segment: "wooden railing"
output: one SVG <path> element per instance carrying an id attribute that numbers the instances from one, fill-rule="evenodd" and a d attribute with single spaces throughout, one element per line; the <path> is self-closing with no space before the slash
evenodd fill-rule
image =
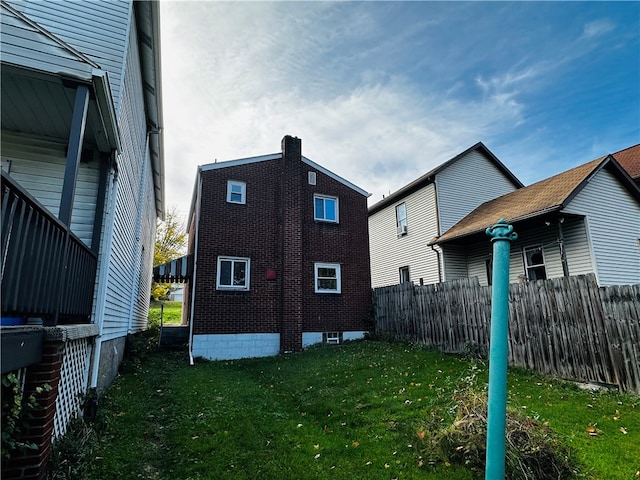
<path id="1" fill-rule="evenodd" d="M 61 222 L 56 218 L 9 176 L 2 172 L 1 200 L 2 204 L 1 257 L 1 292 L 2 316 L 25 317 L 40 317 L 47 324 L 89 322 L 92 309 L 97 263 L 97 256 Z"/>

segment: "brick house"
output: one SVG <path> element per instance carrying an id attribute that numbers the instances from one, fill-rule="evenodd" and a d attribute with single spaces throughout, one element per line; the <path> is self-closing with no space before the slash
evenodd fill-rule
<path id="1" fill-rule="evenodd" d="M 297 351 L 314 343 L 334 343 L 362 337 L 367 329 L 367 319 L 371 305 L 367 215 L 367 192 L 302 156 L 300 139 L 285 135 L 280 153 L 199 166 L 188 224 L 190 237 L 189 252 L 194 261 L 193 274 L 185 289 L 185 322 L 190 324 L 189 342 L 191 358 L 226 359 L 274 355 L 283 352 Z"/>

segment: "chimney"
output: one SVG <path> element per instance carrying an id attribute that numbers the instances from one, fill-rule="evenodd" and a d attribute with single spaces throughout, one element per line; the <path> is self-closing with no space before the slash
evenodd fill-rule
<path id="1" fill-rule="evenodd" d="M 282 140 L 281 214 L 282 222 L 282 265 L 281 296 L 282 314 L 280 335 L 281 339 L 280 346 L 282 353 L 302 350 L 303 308 L 303 250 L 302 227 L 303 222 L 302 211 L 303 194 L 302 187 L 303 165 L 301 159 L 301 139 L 286 135 Z"/>
<path id="2" fill-rule="evenodd" d="M 290 159 L 294 159 L 301 160 L 302 155 L 301 146 L 301 139 L 287 135 L 282 139 L 281 145 L 283 158 Z"/>

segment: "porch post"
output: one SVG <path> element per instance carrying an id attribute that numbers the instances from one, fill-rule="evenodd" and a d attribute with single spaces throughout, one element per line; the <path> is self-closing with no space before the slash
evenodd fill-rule
<path id="1" fill-rule="evenodd" d="M 89 89 L 87 85 L 82 84 L 77 86 L 69 138 L 65 172 L 62 192 L 59 212 L 58 217 L 65 225 L 70 226 L 74 198 L 77 179 L 78 166 L 80 161 L 87 117 L 89 98 Z"/>
<path id="2" fill-rule="evenodd" d="M 513 230 L 513 226 L 508 224 L 506 220 L 502 219 L 486 230 L 486 234 L 491 237 L 493 245 L 493 273 L 489 367 L 488 412 L 485 480 L 503 480 L 505 475 L 505 440 L 507 388 L 508 340 L 508 305 L 509 283 L 510 242 L 517 239 L 517 235 Z"/>

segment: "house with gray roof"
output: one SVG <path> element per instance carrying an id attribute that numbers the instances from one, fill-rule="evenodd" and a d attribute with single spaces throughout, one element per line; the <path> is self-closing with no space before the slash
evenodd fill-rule
<path id="1" fill-rule="evenodd" d="M 430 241 L 430 245 L 439 246 L 443 253 L 444 280 L 476 276 L 483 285 L 491 284 L 492 247 L 484 230 L 503 218 L 513 225 L 519 237 L 511 244 L 510 267 L 510 283 L 539 280 L 564 276 L 594 273 L 600 285 L 630 284 L 640 283 L 640 188 L 613 155 L 607 155 L 531 185 L 483 203 L 442 234 Z"/>

